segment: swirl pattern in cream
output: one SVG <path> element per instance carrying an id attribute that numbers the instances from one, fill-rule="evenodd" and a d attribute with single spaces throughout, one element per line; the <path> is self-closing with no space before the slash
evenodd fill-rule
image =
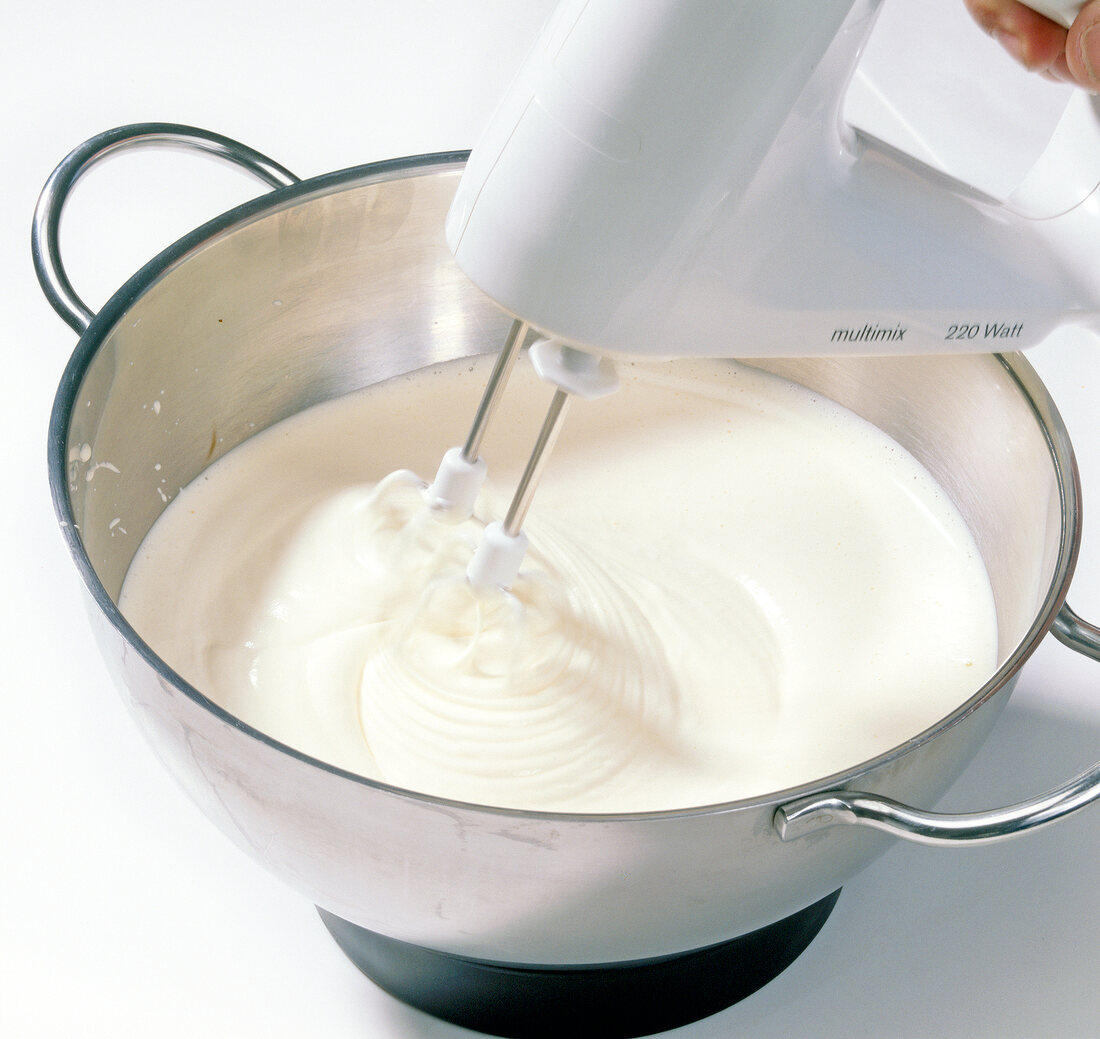
<path id="1" fill-rule="evenodd" d="M 513 590 L 476 593 L 463 574 L 486 522 L 500 515 L 532 437 L 515 429 L 540 412 L 545 386 L 518 370 L 484 453 L 498 477 L 483 493 L 476 518 L 457 521 L 426 506 L 423 483 L 402 461 L 427 471 L 470 414 L 486 368 L 464 362 L 409 376 L 306 412 L 236 448 L 168 507 L 136 557 L 120 605 L 140 633 L 182 676 L 239 718 L 300 751 L 373 779 L 449 799 L 531 810 L 619 813 L 671 809 L 757 796 L 840 771 L 913 737 L 961 703 L 994 668 L 996 633 L 989 583 L 966 527 L 927 472 L 879 431 L 800 388 L 741 366 L 708 361 L 631 367 L 617 395 L 574 410 L 526 527 L 532 547 Z"/>

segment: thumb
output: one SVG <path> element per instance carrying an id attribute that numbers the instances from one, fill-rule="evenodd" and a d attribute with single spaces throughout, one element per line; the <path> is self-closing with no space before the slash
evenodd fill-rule
<path id="1" fill-rule="evenodd" d="M 1066 61 L 1075 80 L 1089 90 L 1100 92 L 1100 32 L 1095 31 L 1100 24 L 1100 0 L 1091 0 L 1082 9 L 1075 20 L 1068 34 L 1066 48 Z"/>

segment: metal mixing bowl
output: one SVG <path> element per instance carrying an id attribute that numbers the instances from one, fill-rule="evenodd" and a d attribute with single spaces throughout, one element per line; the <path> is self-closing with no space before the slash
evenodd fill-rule
<path id="1" fill-rule="evenodd" d="M 172 672 L 134 632 L 115 603 L 136 548 L 166 505 L 159 488 L 184 486 L 216 459 L 255 432 L 317 402 L 432 363 L 496 347 L 511 322 L 458 271 L 442 239 L 443 219 L 462 169 L 464 155 L 426 156 L 355 168 L 300 183 L 263 157 L 201 131 L 149 124 L 105 134 L 72 153 L 46 188 L 35 228 L 36 257 L 47 296 L 82 335 L 59 386 L 50 427 L 49 472 L 57 515 L 83 582 L 98 642 L 137 723 L 163 763 L 199 806 L 233 841 L 337 920 L 415 947 L 492 962 L 544 965 L 621 963 L 705 948 L 780 921 L 828 897 L 890 845 L 893 833 L 933 840 L 994 838 L 1044 822 L 1098 796 L 1097 769 L 1029 805 L 954 821 L 892 804 L 932 805 L 973 756 L 1010 695 L 1018 670 L 1053 623 L 1064 640 L 1095 656 L 1097 636 L 1063 606 L 1077 549 L 1079 512 L 1076 471 L 1066 430 L 1038 377 L 1021 355 L 772 360 L 760 365 L 827 395 L 883 429 L 918 458 L 946 490 L 976 536 L 994 591 L 1000 636 L 997 674 L 940 723 L 881 756 L 814 783 L 755 799 L 697 809 L 610 817 L 531 813 L 450 802 L 355 776 L 303 755 L 242 724 Z M 195 230 L 135 274 L 93 319 L 70 288 L 57 254 L 56 227 L 65 197 L 81 171 L 110 149 L 145 140 L 191 143 L 242 161 L 280 188 Z"/>

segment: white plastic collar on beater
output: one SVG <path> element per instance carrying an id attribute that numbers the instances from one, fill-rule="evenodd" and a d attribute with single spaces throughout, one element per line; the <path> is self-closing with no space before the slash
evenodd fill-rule
<path id="1" fill-rule="evenodd" d="M 595 354 L 568 346 L 551 339 L 541 339 L 531 345 L 529 353 L 533 368 L 541 379 L 574 396 L 590 400 L 605 396 L 617 389 L 619 384 L 617 374 L 611 362 Z"/>
<path id="2" fill-rule="evenodd" d="M 495 587 L 509 589 L 520 570 L 528 545 L 528 539 L 522 531 L 512 535 L 506 534 L 502 522 L 496 521 L 487 526 L 475 553 L 467 567 L 467 578 L 474 589 L 489 589 Z"/>
<path id="3" fill-rule="evenodd" d="M 432 508 L 445 510 L 466 517 L 473 513 L 475 501 L 484 482 L 488 465 L 480 456 L 472 462 L 466 459 L 462 448 L 455 446 L 446 451 L 441 461 L 435 478 L 428 491 L 429 504 Z"/>

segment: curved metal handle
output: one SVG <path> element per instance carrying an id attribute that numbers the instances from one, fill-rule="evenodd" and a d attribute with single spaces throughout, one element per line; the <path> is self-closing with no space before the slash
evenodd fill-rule
<path id="1" fill-rule="evenodd" d="M 72 151 L 57 167 L 44 185 L 36 207 L 32 229 L 32 256 L 38 280 L 47 299 L 63 320 L 80 335 L 89 327 L 94 315 L 75 292 L 64 269 L 59 250 L 59 229 L 62 210 L 76 182 L 93 165 L 110 154 L 125 148 L 149 145 L 181 146 L 206 152 L 233 162 L 254 174 L 268 185 L 277 188 L 299 183 L 299 178 L 264 155 L 234 140 L 199 128 L 169 123 L 137 123 L 114 128 L 89 139 Z"/>
<path id="2" fill-rule="evenodd" d="M 774 824 L 782 840 L 789 841 L 834 825 L 860 825 L 884 831 L 901 838 L 928 845 L 981 844 L 1001 840 L 1055 821 L 1100 799 L 1100 767 L 1099 763 L 1061 786 L 1027 801 L 992 811 L 960 814 L 937 813 L 915 809 L 892 800 L 861 792 L 835 791 L 803 798 L 779 807 L 775 813 Z M 1100 629 L 1081 620 L 1068 605 L 1063 605 L 1052 628 L 1054 635 L 1067 646 L 1095 660 L 1100 660 Z"/>

